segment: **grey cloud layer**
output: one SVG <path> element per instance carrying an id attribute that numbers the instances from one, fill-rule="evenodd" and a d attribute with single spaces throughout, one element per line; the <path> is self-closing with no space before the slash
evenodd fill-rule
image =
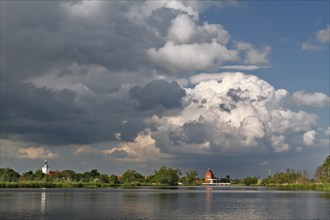
<path id="1" fill-rule="evenodd" d="M 164 80 L 156 80 L 149 83 L 144 87 L 142 88 L 138 86 L 134 86 L 134 87 L 130 89 L 129 93 L 133 98 L 137 100 L 138 104 L 138 109 L 145 110 L 151 109 L 158 105 L 160 105 L 167 109 L 176 108 L 181 107 L 181 100 L 185 95 L 185 90 L 179 87 L 179 85 L 175 82 L 170 83 Z"/>

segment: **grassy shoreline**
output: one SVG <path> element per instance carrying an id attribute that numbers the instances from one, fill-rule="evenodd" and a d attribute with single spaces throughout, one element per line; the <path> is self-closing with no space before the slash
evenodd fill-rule
<path id="1" fill-rule="evenodd" d="M 92 183 L 72 182 L 62 182 L 56 183 L 50 182 L 33 181 L 29 182 L 0 182 L 0 188 L 102 188 L 115 187 L 119 187 L 122 185 L 118 184 L 96 183 Z"/>
<path id="2" fill-rule="evenodd" d="M 267 186 L 275 189 L 278 190 L 287 190 L 291 191 L 300 190 L 308 190 L 323 191 L 330 192 L 330 184 L 322 184 L 316 183 L 318 184 L 275 184 L 269 185 Z"/>
<path id="3" fill-rule="evenodd" d="M 72 182 L 60 182 L 56 183 L 52 182 L 32 181 L 30 182 L 0 182 L 0 188 L 109 188 L 113 187 L 113 188 L 117 187 L 124 188 L 138 188 L 142 186 L 155 187 L 169 187 L 164 185 L 140 184 L 121 184 L 99 183 L 94 183 Z M 277 190 L 287 190 L 291 191 L 300 190 L 306 190 L 321 191 L 330 192 L 330 184 L 323 184 L 319 183 L 317 184 L 279 184 L 261 185 L 269 188 Z M 237 187 L 237 185 L 230 185 L 234 187 Z M 256 186 L 258 185 L 253 185 Z"/>

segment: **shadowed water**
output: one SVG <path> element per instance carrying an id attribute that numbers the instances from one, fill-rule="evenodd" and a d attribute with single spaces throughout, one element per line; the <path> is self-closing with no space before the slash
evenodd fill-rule
<path id="1" fill-rule="evenodd" d="M 180 188 L 168 189 L 142 188 L 138 189 L 23 189 L 0 189 L 0 219 L 7 219 L 127 219 L 330 219 L 330 200 L 327 193 L 311 191 L 275 191 L 260 187 L 220 187 L 215 188 L 199 187 L 178 187 Z"/>

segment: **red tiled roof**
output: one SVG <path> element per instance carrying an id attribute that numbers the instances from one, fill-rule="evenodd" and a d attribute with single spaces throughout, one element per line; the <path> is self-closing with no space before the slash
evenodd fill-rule
<path id="1" fill-rule="evenodd" d="M 49 171 L 49 175 L 61 174 L 60 173 L 62 172 L 58 171 Z"/>

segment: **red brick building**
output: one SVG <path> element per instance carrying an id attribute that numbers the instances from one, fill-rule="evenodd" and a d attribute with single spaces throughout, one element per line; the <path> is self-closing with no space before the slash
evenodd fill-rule
<path id="1" fill-rule="evenodd" d="M 213 173 L 212 170 L 208 169 L 205 174 L 204 177 L 204 181 L 207 183 L 213 183 L 213 181 L 215 178 Z"/>

